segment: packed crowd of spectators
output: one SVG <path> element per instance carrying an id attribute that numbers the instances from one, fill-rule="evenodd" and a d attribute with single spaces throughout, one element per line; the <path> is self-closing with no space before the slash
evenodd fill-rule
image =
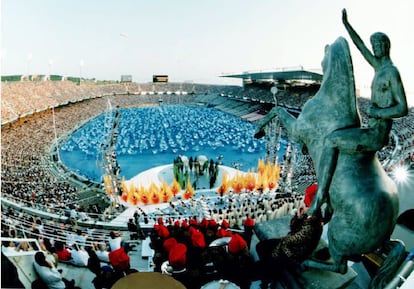
<path id="1" fill-rule="evenodd" d="M 227 279 L 248 288 L 250 277 L 243 281 L 238 274 L 233 274 L 239 264 L 234 262 L 231 271 L 227 271 L 228 266 L 224 262 L 228 262 L 237 256 L 236 261 L 241 257 L 250 259 L 249 252 L 243 248 L 249 248 L 254 223 L 281 217 L 288 214 L 298 207 L 303 199 L 303 195 L 291 196 L 286 196 L 271 194 L 256 195 L 254 199 L 250 194 L 238 194 L 236 195 L 227 195 L 221 198 L 203 200 L 209 209 L 208 218 L 195 216 L 168 216 L 160 217 L 156 214 L 146 214 L 142 209 L 138 209 L 128 223 L 128 231 L 119 232 L 115 234 L 112 229 L 101 229 L 79 226 L 77 221 L 81 218 L 74 208 L 71 209 L 70 218 L 65 221 L 45 218 L 28 214 L 24 209 L 17 209 L 2 205 L 1 231 L 2 238 L 31 238 L 37 240 L 39 247 L 25 241 L 17 242 L 3 241 L 2 246 L 3 252 L 16 254 L 29 251 L 40 251 L 57 267 L 59 263 L 64 263 L 79 267 L 88 267 L 96 276 L 93 281 L 96 289 L 105 284 L 112 284 L 124 275 L 139 270 L 131 266 L 132 260 L 121 266 L 111 259 L 111 252 L 120 249 L 121 245 L 126 254 L 133 249 L 136 240 L 144 240 L 150 232 L 151 246 L 155 251 L 153 260 L 155 271 L 161 271 L 161 264 L 169 260 L 171 268 L 166 268 L 164 273 L 172 275 L 191 288 L 199 288 L 200 282 L 205 282 L 219 277 Z M 168 254 L 164 251 L 165 247 L 159 245 L 169 236 L 175 238 L 177 243 L 184 242 L 188 253 L 183 257 L 182 255 L 165 259 Z M 229 239 L 210 250 L 208 245 L 216 239 L 234 236 L 236 244 L 234 251 Z M 195 201 L 178 201 L 170 206 L 176 209 L 181 206 L 193 206 Z M 191 240 L 198 238 L 197 249 L 193 248 Z M 98 262 L 99 270 L 91 268 L 93 262 Z M 145 234 L 140 225 L 149 223 Z M 179 263 L 185 266 L 185 270 L 174 267 Z M 228 252 L 220 245 L 228 245 Z M 194 229 L 202 232 L 202 236 L 198 233 L 194 233 Z M 163 223 L 165 227 L 161 233 L 160 227 Z M 214 259 L 215 265 L 209 265 Z M 175 249 L 173 254 L 179 254 Z M 243 251 L 243 255 L 237 255 Z M 184 258 L 184 264 L 180 263 Z"/>
<path id="2" fill-rule="evenodd" d="M 1 106 L 2 124 L 9 122 L 14 121 L 23 116 L 29 116 L 35 113 L 70 103 L 74 103 L 88 99 L 112 95 L 122 95 L 131 94 L 144 96 L 142 101 L 145 102 L 145 98 L 151 98 L 156 96 L 156 102 L 161 99 L 167 103 L 174 103 L 185 102 L 187 94 L 198 93 L 196 94 L 227 92 L 228 93 L 239 88 L 231 86 L 209 85 L 186 83 L 145 83 L 141 84 L 133 83 L 111 84 L 99 85 L 88 83 L 83 83 L 80 85 L 70 81 L 23 81 L 21 82 L 2 82 L 2 91 Z"/>
<path id="3" fill-rule="evenodd" d="M 27 101 L 35 90 L 37 96 L 42 99 L 42 103 L 47 103 L 47 99 L 53 99 L 55 104 L 73 102 L 77 103 L 55 107 L 54 112 L 47 110 L 42 113 L 36 113 L 28 119 L 22 117 L 20 122 L 3 126 L 2 133 L 2 192 L 4 196 L 11 196 L 32 206 L 47 204 L 48 212 L 65 205 L 65 200 L 71 199 L 75 200 L 82 190 L 75 186 L 66 183 L 64 178 L 50 174 L 48 158 L 50 144 L 54 142 L 56 136 L 60 137 L 70 132 L 78 125 L 103 112 L 107 106 L 109 98 L 113 106 L 128 107 L 142 105 L 148 103 L 157 104 L 160 98 L 173 102 L 178 100 L 171 97 L 180 97 L 181 103 L 207 102 L 222 109 L 231 108 L 233 113 L 246 113 L 265 108 L 255 103 L 238 102 L 236 96 L 249 100 L 253 92 L 249 89 L 244 90 L 238 87 L 227 87 L 186 84 L 137 84 L 133 83 L 113 85 L 77 85 L 67 81 L 59 82 L 26 82 L 4 83 L 2 88 L 2 103 L 13 104 L 14 109 L 20 116 L 28 112 L 26 106 L 36 106 L 36 102 Z M 404 163 L 411 164 L 413 147 L 412 124 L 413 112 L 411 108 L 408 117 L 395 120 L 393 132 L 395 137 L 390 139 L 390 145 L 379 152 L 380 160 L 384 161 L 394 152 L 393 159 L 398 160 L 397 164 Z M 314 170 L 310 159 L 306 156 L 298 155 L 297 160 L 298 164 L 295 169 L 295 181 L 300 184 L 307 184 L 314 181 Z M 284 97 L 281 91 L 277 98 L 280 105 L 288 103 L 299 110 L 304 101 L 301 97 Z M 359 97 L 360 114 L 364 125 L 366 118 L 364 112 L 369 101 Z M 195 95 L 172 93 L 179 91 L 198 91 L 202 94 Z M 221 95 L 209 96 L 204 93 L 222 91 Z M 130 93 L 121 97 L 115 94 Z M 11 106 L 2 105 L 2 109 L 6 109 Z M 41 110 L 40 106 L 36 108 L 37 112 Z M 6 119 L 3 113 L 2 122 Z M 140 96 L 133 94 L 140 92 Z M 20 97 L 26 101 L 19 101 Z"/>
<path id="4" fill-rule="evenodd" d="M 99 88 L 105 91 L 109 96 L 88 99 L 74 104 L 70 104 L 58 107 L 52 111 L 48 110 L 42 113 L 38 113 L 27 119 L 23 118 L 18 122 L 3 127 L 2 132 L 2 188 L 3 196 L 11 196 L 32 206 L 50 205 L 47 210 L 52 212 L 63 205 L 64 201 L 70 199 L 76 201 L 76 195 L 82 193 L 79 187 L 67 184 L 65 180 L 65 175 L 59 176 L 50 173 L 50 165 L 48 161 L 50 145 L 55 141 L 55 137 L 60 137 L 73 130 L 76 126 L 101 113 L 106 109 L 109 98 L 114 106 L 127 107 L 148 103 L 157 104 L 160 96 L 154 94 L 113 96 L 114 85 Z M 51 94 L 71 96 L 74 98 L 85 97 L 86 94 L 75 95 L 78 88 L 87 90 L 86 85 L 80 87 L 66 82 L 49 84 L 45 82 L 33 84 L 29 82 L 26 89 L 25 83 L 7 83 L 8 89 L 2 90 L 2 101 L 12 101 L 11 95 L 20 95 L 28 97 L 31 86 L 43 86 L 45 98 Z M 194 96 L 188 95 L 181 95 L 183 103 L 194 101 Z M 135 89 L 143 91 L 150 88 L 135 84 Z M 195 89 L 205 92 L 201 89 L 210 89 L 210 86 L 202 86 Z M 117 85 L 125 90 L 126 85 Z M 51 203 L 47 201 L 53 198 L 55 202 Z M 90 94 L 95 93 L 95 87 Z M 163 95 L 163 98 L 168 98 L 168 95 Z M 152 90 L 158 89 L 151 86 Z M 131 86 L 128 90 L 134 90 Z M 23 110 L 19 115 L 23 115 Z"/>
<path id="5" fill-rule="evenodd" d="M 397 155 L 393 157 L 394 162 L 390 163 L 395 166 L 400 165 L 404 165 L 412 169 L 414 168 L 414 120 L 413 122 L 414 114 L 414 110 L 411 108 L 407 117 L 399 119 L 394 122 L 394 131 L 398 138 Z"/>
<path id="6" fill-rule="evenodd" d="M 393 125 L 388 145 L 382 148 L 378 153 L 378 157 L 386 171 L 392 171 L 395 167 L 406 165 L 409 169 L 413 164 L 412 155 L 414 151 L 414 127 L 413 123 L 414 115 L 414 108 L 410 106 L 407 116 L 393 120 Z M 358 99 L 359 110 L 361 117 L 363 127 L 367 126 L 367 120 L 366 111 L 370 103 L 369 99 L 363 98 Z"/>
<path id="7" fill-rule="evenodd" d="M 243 289 L 249 289 L 251 284 L 253 268 L 253 259 L 249 251 L 254 222 L 251 218 L 247 217 L 243 220 L 244 231 L 238 231 L 231 228 L 227 220 L 223 220 L 219 223 L 212 219 L 201 219 L 203 220 L 192 219 L 182 222 L 166 223 L 161 217 L 154 226 L 151 232 L 151 246 L 154 250 L 154 271 L 170 275 L 184 284 L 186 288 L 191 289 L 199 288 L 206 283 L 213 280 L 227 280 L 235 283 Z"/>
<path id="8" fill-rule="evenodd" d="M 17 198 L 21 201 L 26 201 L 35 206 L 49 204 L 50 211 L 68 200 L 76 201 L 76 194 L 81 192 L 78 187 L 65 183 L 65 175 L 57 176 L 50 173 L 50 165 L 48 161 L 51 144 L 55 142 L 55 137 L 61 137 L 73 130 L 76 126 L 105 111 L 109 97 L 115 105 L 124 107 L 136 105 L 140 103 L 158 103 L 158 96 L 146 96 L 146 97 L 130 95 L 119 97 L 111 94 L 106 97 L 90 99 L 74 104 L 70 104 L 58 107 L 53 112 L 49 110 L 41 113 L 37 113 L 28 119 L 23 118 L 17 122 L 2 127 L 2 192 L 5 197 L 9 196 Z M 2 93 L 2 101 L 11 101 L 11 95 L 19 95 L 25 91 L 19 89 L 25 85 L 11 84 L 16 90 L 10 90 L 10 96 L 6 94 L 3 98 L 4 89 Z M 50 93 L 43 82 L 46 96 Z M 23 95 L 28 99 L 30 89 Z M 70 89 L 68 94 L 73 96 L 74 92 Z M 53 199 L 54 203 L 48 203 L 47 199 Z M 106 87 L 108 93 L 114 89 Z M 73 85 L 67 84 L 70 88 Z M 62 89 L 62 93 L 66 90 Z"/>
<path id="9" fill-rule="evenodd" d="M 301 85 L 300 83 L 293 83 L 291 84 L 285 84 L 283 87 L 279 87 L 277 91 L 274 96 L 270 91 L 271 87 L 270 85 L 250 85 L 246 86 L 243 90 L 239 91 L 237 95 L 244 98 L 248 99 L 259 100 L 263 101 L 267 103 L 277 103 L 286 107 L 299 108 L 312 96 L 316 93 L 319 88 L 319 84 L 315 83 Z"/>

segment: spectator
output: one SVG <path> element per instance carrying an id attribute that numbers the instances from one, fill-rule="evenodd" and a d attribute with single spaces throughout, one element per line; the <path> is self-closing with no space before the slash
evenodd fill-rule
<path id="1" fill-rule="evenodd" d="M 233 234 L 228 244 L 228 255 L 225 261 L 225 268 L 223 272 L 225 281 L 228 280 L 233 282 L 240 286 L 240 289 L 249 289 L 251 284 L 252 276 L 252 272 L 253 260 L 250 254 L 249 249 L 246 242 L 241 235 L 237 234 Z"/>
<path id="2" fill-rule="evenodd" d="M 138 240 L 138 228 L 137 226 L 134 222 L 132 218 L 130 218 L 127 224 L 128 231 L 130 232 L 130 239 L 133 240 Z"/>
<path id="3" fill-rule="evenodd" d="M 24 286 L 20 280 L 16 266 L 4 255 L 2 251 L 1 256 L 1 286 L 4 288 L 24 288 Z M 3 250 L 4 245 L 3 247 L 2 245 L 2 250 Z M 2 244 L 3 246 L 3 241 Z"/>
<path id="4" fill-rule="evenodd" d="M 114 251 L 120 248 L 121 248 L 122 244 L 122 240 L 123 241 L 120 233 L 116 231 L 111 231 L 110 234 L 109 243 L 110 251 Z"/>
<path id="5" fill-rule="evenodd" d="M 73 248 L 73 250 L 71 250 L 71 258 L 72 256 L 71 262 L 73 265 L 83 267 L 87 266 L 88 262 L 89 255 L 88 254 L 82 247 L 77 244 L 75 244 Z"/>
<path id="6" fill-rule="evenodd" d="M 74 237 L 74 242 L 83 248 L 85 248 L 86 244 L 86 242 L 87 238 L 86 233 L 79 229 L 76 231 L 76 235 Z"/>
<path id="7" fill-rule="evenodd" d="M 232 235 L 231 231 L 228 230 L 229 226 L 229 222 L 228 224 L 227 220 L 223 220 L 221 224 L 219 229 L 217 230 L 216 235 L 217 238 L 229 237 L 233 236 Z"/>
<path id="8" fill-rule="evenodd" d="M 186 288 L 190 288 L 189 283 L 189 278 L 186 267 L 187 263 L 187 247 L 185 244 L 181 243 L 176 243 L 170 250 L 168 256 L 168 262 L 171 267 L 171 271 L 172 277 L 173 277 L 182 283 Z"/>
<path id="9" fill-rule="evenodd" d="M 70 215 L 70 221 L 71 225 L 75 227 L 77 226 L 77 222 L 78 214 L 76 210 L 74 205 L 71 206 Z"/>
<path id="10" fill-rule="evenodd" d="M 254 220 L 247 215 L 247 216 L 243 223 L 244 231 L 244 238 L 246 241 L 249 248 L 250 248 L 251 240 L 253 235 L 253 231 L 254 225 L 255 224 Z"/>
<path id="11" fill-rule="evenodd" d="M 105 243 L 95 243 L 94 246 L 95 252 L 98 257 L 102 262 L 109 263 L 109 253 L 108 251 Z"/>
<path id="12" fill-rule="evenodd" d="M 43 252 L 40 251 L 35 254 L 34 259 L 35 259 L 34 266 L 37 273 L 43 282 L 47 285 L 49 289 L 73 289 L 75 284 L 74 280 L 69 281 L 61 276 L 61 275 L 51 262 L 47 261 L 45 256 Z"/>
<path id="13" fill-rule="evenodd" d="M 96 275 L 99 274 L 99 273 L 101 269 L 101 263 L 93 247 L 88 246 L 86 249 L 86 251 L 88 254 L 87 268 L 93 273 Z"/>
<path id="14" fill-rule="evenodd" d="M 72 257 L 71 256 L 71 251 L 65 247 L 67 246 L 62 242 L 57 240 L 55 243 L 55 253 L 56 253 L 58 257 L 58 261 L 62 261 L 65 262 L 69 261 Z"/>

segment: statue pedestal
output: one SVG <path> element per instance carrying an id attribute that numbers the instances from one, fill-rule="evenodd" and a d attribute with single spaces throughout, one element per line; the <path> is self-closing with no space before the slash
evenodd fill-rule
<path id="1" fill-rule="evenodd" d="M 349 266 L 346 274 L 342 274 L 329 271 L 325 271 L 310 269 L 302 273 L 303 280 L 307 289 L 335 289 L 346 288 L 357 277 L 357 273 Z M 257 223 L 254 227 L 254 232 L 259 240 L 264 240 L 274 238 L 279 238 L 287 235 L 290 230 L 289 223 L 290 223 L 291 215 L 265 222 Z M 326 247 L 326 243 L 322 240 L 321 240 L 316 251 Z"/>
<path id="2" fill-rule="evenodd" d="M 264 222 L 256 223 L 254 227 L 254 231 L 256 235 L 260 241 L 275 238 L 279 238 L 285 236 L 289 233 L 290 229 L 290 219 L 293 217 L 289 215 L 283 217 Z"/>
<path id="3" fill-rule="evenodd" d="M 302 275 L 306 284 L 305 288 L 310 289 L 339 289 L 345 288 L 352 283 L 357 276 L 357 273 L 349 266 L 346 274 L 342 274 L 328 271 L 324 271 L 311 269 L 307 271 L 305 271 Z"/>

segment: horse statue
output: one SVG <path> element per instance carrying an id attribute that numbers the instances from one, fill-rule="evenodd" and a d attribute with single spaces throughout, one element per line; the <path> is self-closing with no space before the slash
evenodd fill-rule
<path id="1" fill-rule="evenodd" d="M 347 260 L 358 261 L 363 254 L 371 253 L 385 245 L 390 249 L 388 256 L 377 275 L 381 277 L 371 279 L 370 288 L 382 288 L 379 283 L 389 281 L 392 276 L 384 276 L 385 273 L 393 274 L 398 268 L 405 256 L 405 246 L 398 240 L 390 240 L 398 216 L 399 206 L 397 187 L 381 166 L 376 154 L 377 146 L 366 145 L 365 141 L 357 138 L 347 138 L 349 130 L 361 129 L 361 123 L 357 105 L 352 61 L 347 41 L 343 37 L 339 37 L 333 44 L 326 46 L 322 67 L 324 74 L 319 91 L 305 103 L 299 116 L 295 118 L 286 110 L 280 107 L 274 107 L 259 124 L 255 136 L 260 137 L 264 135 L 264 128 L 274 117 L 278 117 L 291 139 L 305 146 L 314 164 L 317 179 L 320 180 L 327 164 L 323 162 L 324 155 L 335 149 L 334 162 L 335 167 L 327 195 L 316 195 L 310 208 L 319 209 L 322 204 L 326 205 L 325 211 L 330 212 L 330 219 L 328 225 L 328 248 L 334 263 L 327 263 L 310 260 L 306 260 L 303 265 L 308 268 L 314 268 L 343 273 L 347 273 Z M 345 136 L 342 145 L 332 148 L 329 143 L 340 136 Z M 380 140 L 370 139 L 369 142 L 375 144 Z M 364 145 L 359 144 L 364 141 Z"/>

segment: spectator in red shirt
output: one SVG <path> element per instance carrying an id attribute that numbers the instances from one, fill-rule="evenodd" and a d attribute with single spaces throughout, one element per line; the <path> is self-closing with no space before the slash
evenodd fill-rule
<path id="1" fill-rule="evenodd" d="M 62 261 L 64 262 L 68 261 L 72 258 L 71 255 L 71 251 L 68 249 L 66 247 L 64 243 L 60 241 L 56 241 L 55 244 L 56 253 L 58 257 L 58 261 Z"/>

